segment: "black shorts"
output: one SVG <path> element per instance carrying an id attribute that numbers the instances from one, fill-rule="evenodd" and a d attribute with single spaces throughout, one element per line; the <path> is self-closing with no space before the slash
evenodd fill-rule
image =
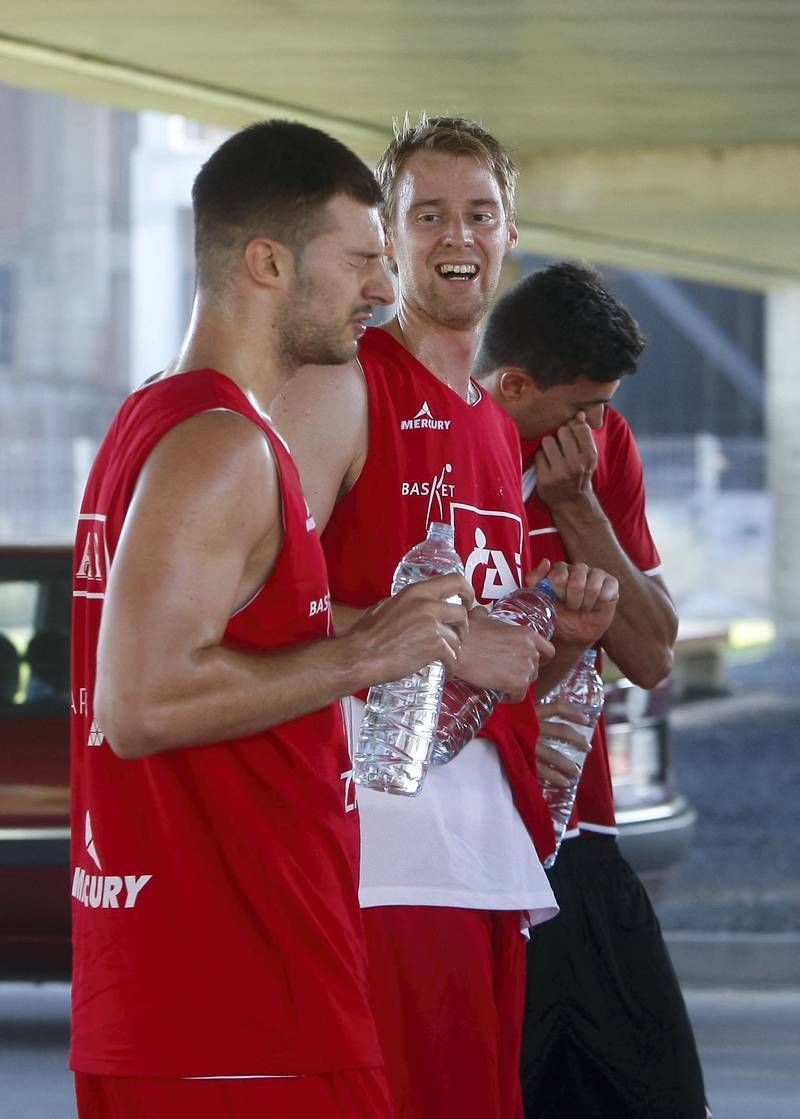
<path id="1" fill-rule="evenodd" d="M 657 920 L 643 885 L 621 855 L 614 837 L 585 834 L 564 842 L 549 878 L 562 912 L 534 930 L 529 950 L 527 998 L 523 1034 L 521 1071 L 526 1119 L 704 1119 L 707 1114 L 702 1073 L 689 1017 Z"/>

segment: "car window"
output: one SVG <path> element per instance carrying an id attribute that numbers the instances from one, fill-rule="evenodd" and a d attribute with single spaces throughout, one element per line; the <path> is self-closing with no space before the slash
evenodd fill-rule
<path id="1" fill-rule="evenodd" d="M 40 717 L 65 713 L 69 707 L 70 692 L 68 611 L 70 602 L 68 586 L 63 578 L 37 577 L 0 580 L 0 718 Z"/>

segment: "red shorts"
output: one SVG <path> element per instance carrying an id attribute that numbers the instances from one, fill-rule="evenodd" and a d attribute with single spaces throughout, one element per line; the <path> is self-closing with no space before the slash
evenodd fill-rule
<path id="1" fill-rule="evenodd" d="M 397 1119 L 523 1119 L 519 1067 L 526 973 L 526 939 L 520 934 L 520 912 L 491 912 L 441 907 L 395 907 L 366 908 L 362 912 L 367 938 L 370 998 L 386 1063 L 386 1072 Z"/>
<path id="2" fill-rule="evenodd" d="M 245 1119 L 394 1119 L 383 1069 L 366 1069 L 324 1075 L 267 1079 L 204 1080 L 97 1076 L 77 1072 L 75 1078 L 79 1119 Z"/>

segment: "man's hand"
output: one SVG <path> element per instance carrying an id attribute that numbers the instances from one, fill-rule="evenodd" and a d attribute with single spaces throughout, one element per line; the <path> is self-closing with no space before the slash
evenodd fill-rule
<path id="1" fill-rule="evenodd" d="M 341 641 L 348 642 L 351 648 L 354 668 L 364 674 L 367 685 L 405 678 L 434 661 L 441 661 L 450 673 L 454 670 L 469 627 L 468 613 L 474 602 L 474 593 L 470 584 L 459 574 L 439 576 L 410 585 L 393 597 L 383 600 L 365 613 Z M 460 603 L 446 601 L 453 598 L 460 599 Z"/>
<path id="2" fill-rule="evenodd" d="M 582 563 L 568 565 L 560 561 L 552 567 L 548 576 L 560 599 L 556 614 L 556 637 L 560 643 L 583 648 L 588 648 L 596 643 L 611 624 L 619 597 L 619 587 L 617 579 L 600 568 L 591 568 Z"/>
<path id="3" fill-rule="evenodd" d="M 553 657 L 554 650 L 550 642 L 530 628 L 511 624 L 494 619 L 484 607 L 478 605 L 469 613 L 469 629 L 458 659 L 454 674 L 472 685 L 502 692 L 510 703 L 520 702 L 525 696 L 531 683 L 537 679 L 540 662 L 545 663 Z"/>
<path id="4" fill-rule="evenodd" d="M 580 708 L 561 698 L 551 702 L 537 704 L 537 713 L 539 718 L 540 736 L 536 744 L 537 774 L 540 782 L 547 782 L 561 788 L 567 788 L 580 773 L 579 767 L 568 758 L 551 747 L 547 746 L 544 740 L 549 737 L 568 742 L 572 746 L 588 754 L 592 743 L 567 723 L 549 721 L 555 716 L 577 724 L 588 724 L 588 719 Z"/>
<path id="5" fill-rule="evenodd" d="M 591 429 L 585 420 L 585 415 L 581 411 L 575 418 L 559 428 L 554 436 L 545 436 L 535 458 L 537 494 L 550 509 L 593 494 L 591 479 L 597 464 L 598 456 Z"/>

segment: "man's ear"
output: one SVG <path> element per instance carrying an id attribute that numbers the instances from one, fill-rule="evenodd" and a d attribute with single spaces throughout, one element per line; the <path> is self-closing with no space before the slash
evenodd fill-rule
<path id="1" fill-rule="evenodd" d="M 501 396 L 511 405 L 518 404 L 524 396 L 529 394 L 534 383 L 528 374 L 518 367 L 503 367 L 499 372 L 498 383 Z"/>
<path id="2" fill-rule="evenodd" d="M 284 288 L 294 274 L 295 268 L 293 253 L 283 244 L 273 239 L 260 237 L 250 241 L 245 250 L 245 266 L 251 278 L 258 286 L 273 288 L 277 287 Z"/>
<path id="3" fill-rule="evenodd" d="M 385 239 L 384 255 L 394 263 L 394 247 L 393 230 L 384 218 L 383 223 L 383 228 Z"/>
<path id="4" fill-rule="evenodd" d="M 507 229 L 507 243 L 505 251 L 505 255 L 513 250 L 517 245 L 519 241 L 519 235 L 517 227 L 513 221 L 509 221 Z"/>

